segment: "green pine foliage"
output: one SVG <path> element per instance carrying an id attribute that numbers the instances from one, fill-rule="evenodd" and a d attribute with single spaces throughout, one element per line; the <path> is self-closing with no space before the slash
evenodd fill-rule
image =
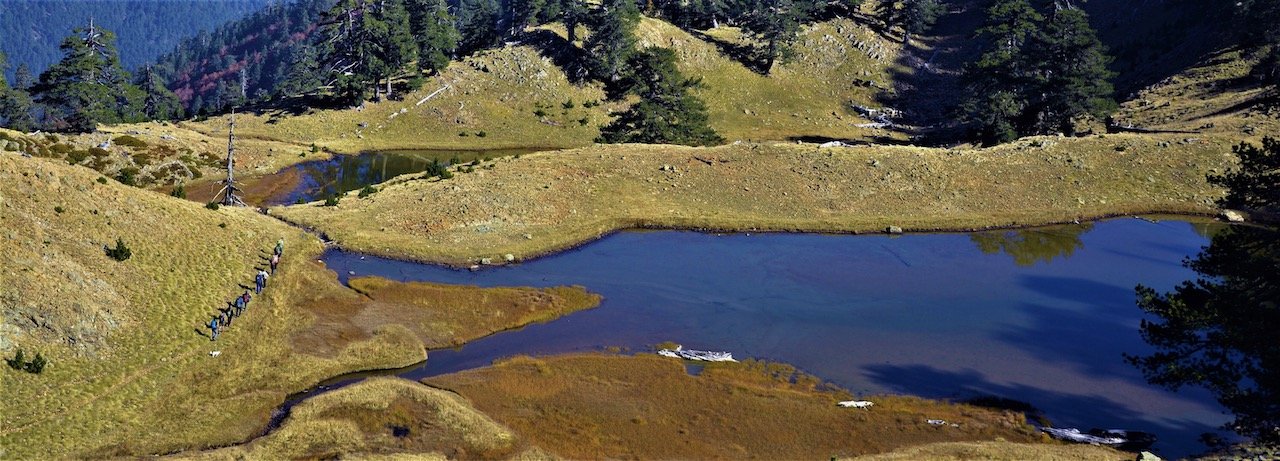
<path id="1" fill-rule="evenodd" d="M 153 67 L 148 66 L 140 72 L 136 85 L 142 90 L 145 95 L 143 102 L 143 110 L 148 120 L 178 120 L 184 117 L 184 110 L 180 101 L 176 95 L 166 87 L 165 81 L 157 75 Z"/>
<path id="2" fill-rule="evenodd" d="M 24 369 L 26 364 L 25 357 L 23 349 L 19 348 L 16 352 L 14 358 L 10 359 L 6 359 L 7 365 L 13 369 L 18 370 Z"/>
<path id="3" fill-rule="evenodd" d="M 801 24 L 809 21 L 813 12 L 813 4 L 802 0 L 755 0 L 742 22 L 743 29 L 763 45 L 754 59 L 760 63 L 760 72 L 768 74 L 776 61 L 785 61 L 794 55 L 792 45 L 797 36 Z"/>
<path id="4" fill-rule="evenodd" d="M 1261 147 L 1243 141 L 1232 150 L 1240 159 L 1239 169 L 1223 175 L 1212 175 L 1207 178 L 1210 182 L 1228 189 L 1228 195 L 1218 201 L 1221 206 L 1273 211 L 1280 211 L 1280 138 L 1264 137 Z"/>
<path id="5" fill-rule="evenodd" d="M 417 45 L 418 69 L 425 74 L 433 74 L 447 67 L 451 57 L 457 48 L 460 37 L 455 25 L 455 18 L 449 13 L 449 6 L 446 0 L 409 0 L 410 24 Z"/>
<path id="6" fill-rule="evenodd" d="M 945 5 L 939 0 L 881 0 L 878 9 L 883 19 L 887 24 L 900 27 L 903 31 L 903 42 L 908 41 L 911 35 L 917 35 L 927 32 L 942 14 L 946 12 Z"/>
<path id="7" fill-rule="evenodd" d="M 121 238 L 118 237 L 115 248 L 106 248 L 105 252 L 107 256 L 117 261 L 124 261 L 132 257 L 132 253 L 131 249 L 127 247 Z"/>
<path id="8" fill-rule="evenodd" d="M 1117 106 L 1112 97 L 1114 90 L 1109 81 L 1114 75 L 1107 67 L 1111 60 L 1089 24 L 1085 12 L 1075 8 L 1056 8 L 1046 15 L 1036 10 L 1028 0 L 997 0 L 987 11 L 987 22 L 976 34 L 984 44 L 982 53 L 969 67 L 965 75 L 969 97 L 962 105 L 963 117 L 977 139 L 986 144 L 1007 142 L 1026 135 L 1060 133 L 1078 135 L 1080 125 L 1105 119 Z"/>
<path id="9" fill-rule="evenodd" d="M 1046 20 L 1041 37 L 1032 51 L 1042 66 L 1037 71 L 1044 97 L 1038 104 L 1039 112 L 1036 118 L 1035 131 L 1039 133 L 1061 132 L 1070 135 L 1077 134 L 1077 123 L 1081 120 L 1103 120 L 1118 107 L 1113 98 L 1114 88 L 1110 82 L 1115 74 L 1107 68 L 1112 60 L 1090 26 L 1086 13 L 1079 8 L 1057 8 Z"/>
<path id="10" fill-rule="evenodd" d="M 19 85 L 11 88 L 4 77 L 4 73 L 7 67 L 6 56 L 0 51 L 0 126 L 22 131 L 31 131 L 35 125 L 34 119 L 31 115 L 32 103 L 31 99 L 23 85 Z"/>
<path id="11" fill-rule="evenodd" d="M 37 101 L 44 105 L 45 116 L 44 125 L 53 130 L 86 132 L 96 130 L 96 124 L 140 121 L 146 118 L 143 109 L 144 96 L 141 90 L 129 82 L 129 74 L 122 68 L 114 44 L 116 36 L 110 31 L 92 25 L 77 29 L 62 42 L 63 59 L 44 72 L 33 89 Z"/>
<path id="12" fill-rule="evenodd" d="M 640 101 L 633 105 L 610 124 L 602 128 L 599 142 L 612 143 L 649 143 L 680 144 L 693 146 L 718 144 L 724 141 L 708 124 L 706 106 L 688 90 L 699 85 L 700 81 L 684 78 L 676 68 L 676 56 L 672 50 L 664 48 L 650 48 L 636 53 L 630 61 L 631 75 L 628 80 L 628 92 L 640 97 Z"/>
<path id="13" fill-rule="evenodd" d="M 500 36 L 498 24 L 500 19 L 500 9 L 496 0 L 460 0 L 458 19 L 458 30 L 460 34 L 459 47 L 461 54 L 468 54 L 497 45 Z"/>
<path id="14" fill-rule="evenodd" d="M 622 79 L 624 67 L 634 48 L 636 40 L 634 31 L 640 20 L 640 13 L 634 0 L 605 0 L 604 4 L 597 12 L 592 25 L 592 32 L 585 44 L 586 51 L 593 58 L 591 68 L 600 79 L 610 82 L 617 82 Z"/>

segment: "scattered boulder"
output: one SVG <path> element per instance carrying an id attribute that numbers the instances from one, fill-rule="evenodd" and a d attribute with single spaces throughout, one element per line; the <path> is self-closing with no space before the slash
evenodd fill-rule
<path id="1" fill-rule="evenodd" d="M 504 260 L 507 262 L 514 262 L 516 257 L 512 254 L 509 253 L 504 255 Z"/>
<path id="2" fill-rule="evenodd" d="M 1227 209 L 1229 210 L 1224 210 L 1220 213 L 1220 217 L 1224 220 L 1235 223 L 1243 222 L 1246 220 L 1246 216 L 1242 212 L 1235 210 L 1231 210 Z"/>
<path id="3" fill-rule="evenodd" d="M 480 262 L 482 266 L 483 265 L 492 265 L 494 261 L 490 258 L 482 258 Z"/>
<path id="4" fill-rule="evenodd" d="M 903 233 L 903 229 L 901 227 L 897 226 L 888 226 L 886 230 L 887 234 L 901 234 Z"/>
<path id="5" fill-rule="evenodd" d="M 1164 461 L 1160 457 L 1151 452 L 1147 451 L 1142 451 L 1135 460 L 1140 461 Z"/>

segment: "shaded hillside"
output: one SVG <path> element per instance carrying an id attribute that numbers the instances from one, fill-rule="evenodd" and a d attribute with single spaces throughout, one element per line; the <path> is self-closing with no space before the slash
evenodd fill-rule
<path id="1" fill-rule="evenodd" d="M 1090 22 L 1114 59 L 1110 68 L 1118 74 L 1114 79 L 1117 100 L 1124 101 L 1143 88 L 1161 81 L 1207 60 L 1239 37 L 1239 32 L 1223 25 L 1242 25 L 1231 4 L 1187 0 L 1092 0 L 1078 3 L 1089 15 Z M 964 88 L 962 80 L 965 68 L 978 57 L 979 51 L 975 31 L 982 26 L 993 0 L 957 0 L 947 2 L 947 11 L 927 34 L 914 36 L 899 56 L 891 76 L 892 88 L 880 94 L 881 103 L 901 110 L 911 126 L 906 131 L 936 142 L 954 140 L 958 134 L 955 119 Z M 882 33 L 901 39 L 898 31 L 890 30 Z"/>
<path id="2" fill-rule="evenodd" d="M 185 37 L 195 36 L 198 31 L 211 29 L 256 10 L 272 0 L 128 0 L 106 1 L 78 0 L 4 0 L 0 5 L 0 48 L 8 56 L 10 67 L 6 74 L 12 80 L 16 67 L 24 62 L 35 76 L 62 57 L 59 45 L 72 29 L 85 25 L 92 18 L 96 24 L 117 33 L 122 64 L 128 69 L 135 68 L 169 51 Z"/>
<path id="3" fill-rule="evenodd" d="M 224 25 L 210 32 L 183 40 L 171 51 L 158 59 L 156 69 L 191 113 L 196 113 L 206 106 L 219 109 L 229 102 L 262 97 L 269 94 L 290 77 L 287 73 L 290 62 L 305 52 L 306 40 L 315 30 L 321 13 L 333 5 L 334 0 L 298 0 L 287 2 L 275 3 L 244 18 Z"/>
<path id="4" fill-rule="evenodd" d="M 1080 4 L 1090 15 L 1090 21 L 1115 59 L 1111 67 L 1118 74 L 1114 81 L 1118 100 L 1129 99 L 1134 92 L 1204 61 L 1214 53 L 1230 45 L 1240 33 L 1238 20 L 1234 15 L 1235 2 L 1209 2 L 1197 0 L 1091 0 Z"/>

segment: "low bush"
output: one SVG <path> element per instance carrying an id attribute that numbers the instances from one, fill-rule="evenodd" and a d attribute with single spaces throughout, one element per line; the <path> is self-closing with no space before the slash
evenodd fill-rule
<path id="1" fill-rule="evenodd" d="M 23 349 L 19 348 L 16 352 L 14 358 L 5 360 L 10 368 L 34 374 L 40 374 L 46 366 L 48 362 L 40 353 L 37 353 L 34 359 L 30 361 L 26 361 Z"/>
<path id="2" fill-rule="evenodd" d="M 144 148 L 148 146 L 147 143 L 131 135 L 124 135 L 116 137 L 112 140 L 113 144 L 137 148 Z"/>
<path id="3" fill-rule="evenodd" d="M 179 183 L 172 189 L 169 195 L 176 198 L 184 199 L 187 197 L 184 186 L 183 184 Z"/>
<path id="4" fill-rule="evenodd" d="M 330 207 L 334 207 L 338 205 L 340 200 L 340 195 L 335 193 L 326 198 L 326 199 L 322 206 Z"/>
<path id="5" fill-rule="evenodd" d="M 358 198 L 364 198 L 369 196 L 379 191 L 371 185 L 366 185 L 365 187 L 361 189 L 358 195 Z"/>
<path id="6" fill-rule="evenodd" d="M 219 209 L 220 205 L 216 202 L 208 202 L 205 206 L 205 208 L 215 211 Z"/>
<path id="7" fill-rule="evenodd" d="M 118 238 L 114 248 L 105 248 L 105 252 L 107 256 L 117 261 L 124 261 L 131 258 L 132 254 L 131 249 L 128 248 L 123 241 L 122 238 Z"/>
<path id="8" fill-rule="evenodd" d="M 137 167 L 126 167 L 119 171 L 116 176 L 116 180 L 123 184 L 131 186 L 137 186 L 137 176 L 140 171 Z"/>

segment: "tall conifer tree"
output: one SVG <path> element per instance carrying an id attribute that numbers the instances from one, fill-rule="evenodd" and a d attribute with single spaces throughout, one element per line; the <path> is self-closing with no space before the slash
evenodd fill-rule
<path id="1" fill-rule="evenodd" d="M 593 57 L 593 69 L 600 78 L 616 83 L 622 78 L 625 65 L 634 48 L 635 42 L 634 30 L 640 19 L 640 11 L 633 0 L 605 0 L 605 3 L 597 13 L 596 23 L 584 47 Z"/>

